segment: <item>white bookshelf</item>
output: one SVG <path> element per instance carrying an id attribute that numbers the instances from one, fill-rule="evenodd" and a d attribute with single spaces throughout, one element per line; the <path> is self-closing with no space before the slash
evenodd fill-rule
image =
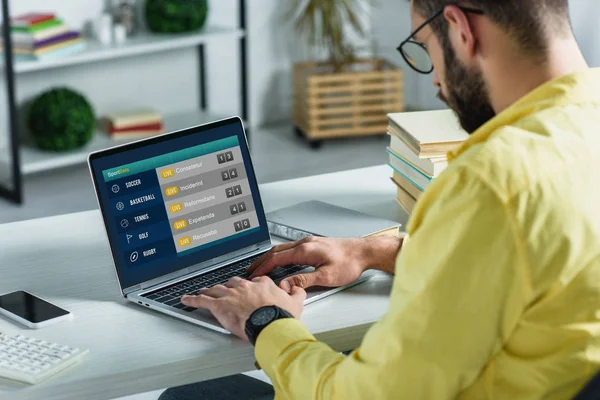
<path id="1" fill-rule="evenodd" d="M 248 106 L 248 73 L 246 0 L 239 0 L 238 19 L 238 27 L 230 27 L 210 25 L 198 32 L 178 34 L 158 34 L 142 31 L 122 44 L 103 45 L 95 39 L 85 38 L 87 48 L 79 53 L 54 60 L 26 61 L 15 61 L 12 68 L 7 68 L 0 56 L 0 73 L 6 77 L 6 92 L 9 103 L 7 117 L 11 127 L 18 125 L 20 116 L 17 102 L 22 100 L 15 95 L 19 91 L 17 77 L 27 90 L 39 83 L 44 85 L 42 77 L 47 74 L 57 81 L 69 81 L 72 70 L 75 83 L 86 84 L 84 75 L 90 70 L 103 70 L 103 63 L 107 63 L 107 70 L 114 67 L 118 60 L 124 60 L 122 64 L 132 66 L 133 62 L 127 60 L 154 55 L 154 59 L 161 58 L 169 52 L 177 50 L 187 50 L 196 51 L 198 63 L 197 68 L 199 85 L 192 85 L 199 88 L 199 105 L 182 102 L 178 105 L 170 104 L 168 110 L 176 110 L 175 114 L 165 115 L 165 132 L 171 132 L 224 118 L 205 111 L 210 110 L 206 89 L 211 78 L 207 77 L 206 58 L 206 45 L 218 44 L 224 39 L 238 44 L 231 50 L 239 53 L 240 91 L 242 108 L 240 114 L 246 115 Z M 82 148 L 74 151 L 62 153 L 43 151 L 30 144 L 24 132 L 15 129 L 8 131 L 8 141 L 0 136 L 0 171 L 8 171 L 9 179 L 3 179 L 0 172 L 0 195 L 18 203 L 22 203 L 22 180 L 17 177 L 85 163 L 89 153 L 122 144 L 127 141 L 114 141 L 105 132 L 97 131 L 92 141 Z M 18 151 L 20 158 L 17 166 L 10 157 L 14 147 Z M 148 68 L 140 75 L 140 79 L 151 80 Z M 102 89 L 93 86 L 96 82 L 91 82 L 92 89 L 99 93 L 104 93 Z M 172 63 L 162 65 L 163 76 Z M 172 66 L 175 74 L 181 66 L 174 62 Z M 4 8 L 10 0 L 0 0 Z M 151 100 L 145 99 L 145 104 L 150 106 Z M 159 89 L 163 91 L 170 89 L 166 86 Z M 188 53 L 185 59 L 192 60 Z M 189 73 L 187 63 L 184 70 Z M 104 103 L 103 108 L 111 108 Z M 176 90 L 183 86 L 179 83 Z M 160 113 L 162 107 L 156 107 Z M 108 66 L 112 60 L 114 65 Z M 151 96 L 157 93 L 149 92 Z"/>
<path id="2" fill-rule="evenodd" d="M 199 46 L 217 38 L 228 37 L 234 39 L 244 36 L 244 30 L 212 26 L 204 29 L 200 33 L 170 35 L 143 33 L 132 38 L 122 45 L 112 45 L 106 46 L 92 39 L 86 39 L 87 46 L 86 50 L 78 54 L 57 60 L 45 61 L 19 62 L 15 63 L 15 74 L 22 74 L 33 72 L 42 72 L 50 69 L 118 59 L 126 57 L 141 56 L 156 53 Z M 110 138 L 105 132 L 98 130 L 95 134 L 93 140 L 84 147 L 78 150 L 62 153 L 45 151 L 25 142 L 20 144 L 21 166 L 22 175 L 27 175 L 75 165 L 85 163 L 89 153 L 133 141 L 121 140 L 117 141 Z M 165 116 L 164 123 L 166 133 L 214 121 L 225 117 L 198 110 L 194 110 Z M 6 149 L 0 148 L 0 164 L 8 164 Z M 5 67 L 0 64 L 0 71 Z"/>
<path id="3" fill-rule="evenodd" d="M 33 174 L 54 169 L 67 167 L 80 164 L 87 162 L 87 158 L 89 153 L 134 141 L 135 140 L 112 140 L 104 131 L 97 130 L 92 141 L 82 148 L 72 151 L 61 153 L 41 150 L 29 144 L 25 143 L 21 145 L 21 167 L 23 175 Z M 225 117 L 196 110 L 185 112 L 164 116 L 165 132 L 170 132 L 195 126 L 218 120 Z M 4 149 L 0 149 L 0 163 L 7 163 Z"/>
<path id="4" fill-rule="evenodd" d="M 15 62 L 15 73 L 20 74 L 89 63 L 156 53 L 192 47 L 208 43 L 212 40 L 225 37 L 234 39 L 243 37 L 245 31 L 238 29 L 213 26 L 204 29 L 200 32 L 188 34 L 160 34 L 142 33 L 128 40 L 121 45 L 104 45 L 93 39 L 86 39 L 86 49 L 80 53 L 60 59 L 45 61 L 37 61 Z M 2 64 L 0 71 L 5 68 Z"/>

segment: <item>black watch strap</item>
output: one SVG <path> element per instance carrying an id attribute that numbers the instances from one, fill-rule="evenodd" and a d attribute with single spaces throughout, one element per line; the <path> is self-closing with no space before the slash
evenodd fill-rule
<path id="1" fill-rule="evenodd" d="M 250 342 L 254 345 L 260 333 L 271 323 L 279 319 L 294 318 L 290 313 L 276 306 L 264 306 L 254 311 L 246 322 L 245 328 L 245 332 Z"/>

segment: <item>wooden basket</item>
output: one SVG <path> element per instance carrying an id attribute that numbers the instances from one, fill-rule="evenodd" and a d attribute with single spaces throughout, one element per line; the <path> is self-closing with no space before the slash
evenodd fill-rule
<path id="1" fill-rule="evenodd" d="M 343 71 L 335 72 L 331 64 L 313 62 L 296 64 L 294 71 L 294 124 L 309 141 L 338 137 L 372 135 L 384 135 L 387 130 L 387 113 L 404 111 L 403 88 L 403 75 L 401 70 L 382 59 L 363 59 L 344 67 Z"/>

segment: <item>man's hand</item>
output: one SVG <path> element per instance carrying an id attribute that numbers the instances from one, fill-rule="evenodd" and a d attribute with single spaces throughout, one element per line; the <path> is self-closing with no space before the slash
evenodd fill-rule
<path id="1" fill-rule="evenodd" d="M 291 264 L 310 265 L 317 269 L 312 273 L 296 275 L 285 279 L 280 283 L 281 288 L 289 293 L 293 287 L 307 288 L 313 286 L 325 286 L 329 287 L 342 286 L 350 283 L 357 279 L 367 268 L 367 261 L 361 259 L 359 250 L 360 246 L 360 239 L 331 239 L 311 237 L 299 241 L 276 246 L 256 261 L 248 270 L 252 278 L 262 276 L 267 274 L 277 267 Z"/>
<path id="2" fill-rule="evenodd" d="M 225 328 L 242 339 L 248 340 L 245 331 L 245 324 L 247 320 L 254 311 L 261 307 L 274 305 L 291 313 L 295 318 L 299 318 L 303 310 L 303 302 L 306 297 L 306 292 L 302 289 L 297 287 L 291 290 L 290 295 L 278 287 L 269 277 L 256 278 L 251 281 L 245 280 L 235 276 L 225 285 L 217 285 L 209 289 L 201 290 L 198 296 L 183 296 L 182 303 L 190 307 L 208 309 Z"/>
<path id="3" fill-rule="evenodd" d="M 337 239 L 310 237 L 299 241 L 276 246 L 256 261 L 248 270 L 252 278 L 266 275 L 277 267 L 291 264 L 308 265 L 315 267 L 315 271 L 311 273 L 292 276 L 281 281 L 280 287 L 290 294 L 293 287 L 307 288 L 313 286 L 337 287 L 349 284 L 357 279 L 366 269 L 377 269 L 388 272 L 393 273 L 395 259 L 402 243 L 401 239 L 393 237 L 380 237 L 365 239 Z"/>

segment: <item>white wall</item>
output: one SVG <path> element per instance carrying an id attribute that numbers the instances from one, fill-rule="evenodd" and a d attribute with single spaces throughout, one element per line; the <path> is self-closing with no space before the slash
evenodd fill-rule
<path id="1" fill-rule="evenodd" d="M 407 104 L 412 107 L 430 109 L 445 107 L 443 103 L 436 98 L 437 90 L 433 87 L 430 76 L 423 76 L 416 73 L 406 67 L 401 57 L 395 50 L 398 44 L 410 34 L 409 2 L 405 0 L 380 0 L 380 7 L 374 11 L 373 26 L 375 36 L 379 41 L 382 54 L 405 70 Z M 572 19 L 575 33 L 586 59 L 591 66 L 600 67 L 600 0 L 570 0 L 570 6 Z"/>
<path id="2" fill-rule="evenodd" d="M 594 0 L 571 0 L 570 5 L 571 17 L 573 24 L 575 34 L 586 58 L 591 67 L 600 67 L 600 1 Z"/>
<path id="3" fill-rule="evenodd" d="M 435 109 L 445 107 L 445 105 L 435 97 L 437 93 L 431 82 L 431 76 L 425 76 L 417 73 L 408 67 L 396 49 L 399 44 L 411 33 L 410 10 L 410 3 L 405 0 L 380 0 L 373 12 L 372 20 L 374 39 L 377 44 L 379 55 L 387 59 L 404 70 L 405 90 L 405 100 L 407 108 L 418 109 Z"/>
<path id="4" fill-rule="evenodd" d="M 289 119 L 291 114 L 291 98 L 292 92 L 291 67 L 294 60 L 301 59 L 302 49 L 294 39 L 292 26 L 282 21 L 285 10 L 281 0 L 248 0 L 247 3 L 249 19 L 248 24 L 249 37 L 250 103 L 250 120 L 255 125 L 262 125 L 269 122 Z"/>

